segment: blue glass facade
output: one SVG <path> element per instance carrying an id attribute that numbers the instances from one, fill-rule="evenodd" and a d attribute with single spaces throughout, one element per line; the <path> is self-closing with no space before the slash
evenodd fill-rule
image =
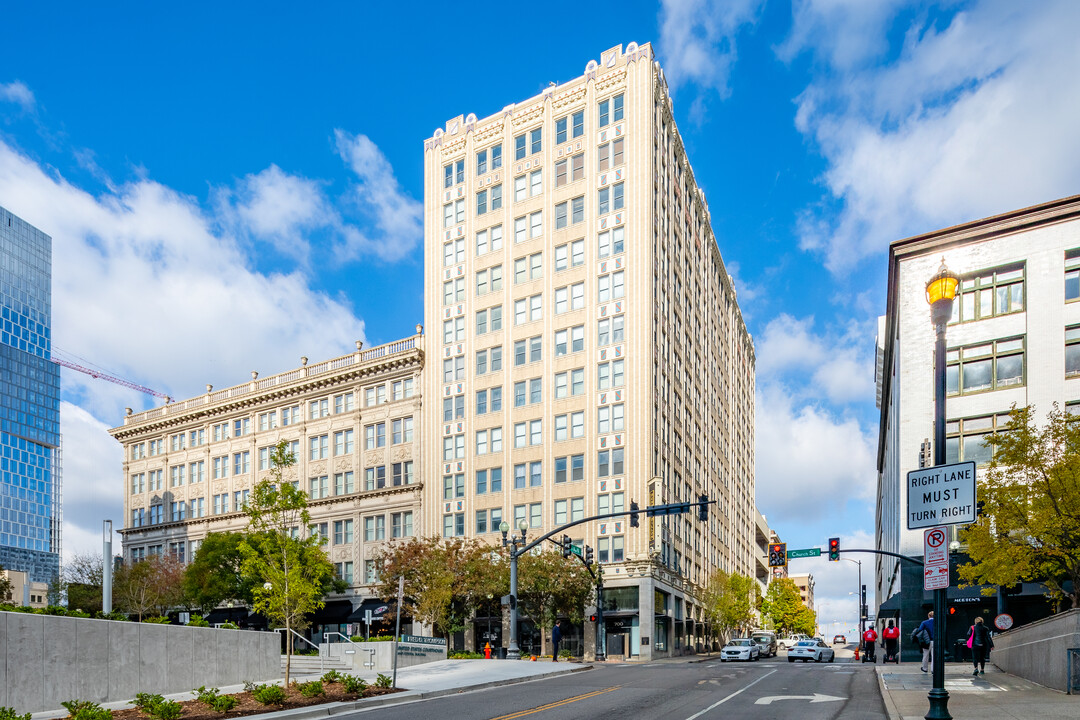
<path id="1" fill-rule="evenodd" d="M 29 572 L 31 580 L 47 582 L 59 571 L 60 534 L 57 489 L 54 474 L 55 453 L 59 443 L 59 367 L 51 362 L 51 238 L 0 207 L 0 565 L 10 569 Z"/>

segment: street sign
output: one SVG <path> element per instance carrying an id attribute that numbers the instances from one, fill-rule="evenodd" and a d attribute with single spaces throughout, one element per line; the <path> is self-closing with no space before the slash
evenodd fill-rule
<path id="1" fill-rule="evenodd" d="M 970 461 L 910 471 L 907 476 L 907 526 L 909 530 L 945 525 L 967 524 L 976 522 L 976 476 L 975 463 Z"/>
<path id="2" fill-rule="evenodd" d="M 581 546 L 575 544 L 571 544 L 570 549 L 571 553 L 578 556 L 582 558 L 583 550 Z"/>
<path id="3" fill-rule="evenodd" d="M 787 555 L 788 559 L 818 557 L 821 555 L 821 548 L 810 548 L 806 549 L 788 550 Z"/>
<path id="4" fill-rule="evenodd" d="M 948 534 L 946 525 L 924 530 L 924 590 L 934 590 L 948 588 L 950 584 L 949 569 Z"/>
<path id="5" fill-rule="evenodd" d="M 996 616 L 994 623 L 995 627 L 1002 631 L 1010 629 L 1013 625 L 1013 620 L 1012 616 L 1006 613 L 1003 613 Z"/>

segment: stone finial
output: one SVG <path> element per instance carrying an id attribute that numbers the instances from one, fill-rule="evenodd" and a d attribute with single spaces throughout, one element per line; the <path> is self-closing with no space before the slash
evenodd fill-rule
<path id="1" fill-rule="evenodd" d="M 300 360 L 301 360 L 301 365 L 306 367 L 306 366 L 308 362 L 308 358 L 306 356 L 302 356 Z"/>
<path id="2" fill-rule="evenodd" d="M 256 380 L 257 379 L 259 375 L 258 371 L 251 371 L 251 376 L 252 380 Z"/>
<path id="3" fill-rule="evenodd" d="M 355 340 L 355 345 L 356 349 L 358 352 L 362 350 L 363 345 L 363 341 L 359 340 L 357 340 L 356 342 Z"/>
<path id="4" fill-rule="evenodd" d="M 130 416 L 134 413 L 133 412 L 132 408 L 128 407 L 126 408 L 125 409 L 125 414 L 126 416 Z"/>
<path id="5" fill-rule="evenodd" d="M 213 390 L 213 385 L 211 384 L 206 384 L 206 392 L 209 393 Z"/>
<path id="6" fill-rule="evenodd" d="M 416 327 L 416 334 L 420 336 L 423 332 L 423 326 L 422 324 L 418 324 L 414 327 Z"/>

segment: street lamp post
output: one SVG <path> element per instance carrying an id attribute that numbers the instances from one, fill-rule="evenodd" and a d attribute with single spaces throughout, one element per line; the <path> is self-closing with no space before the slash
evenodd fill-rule
<path id="1" fill-rule="evenodd" d="M 505 521 L 501 522 L 500 527 L 504 547 L 510 546 L 510 593 L 509 597 L 510 615 L 510 639 L 506 657 L 513 660 L 520 659 L 521 655 L 518 643 L 517 610 L 517 562 L 521 552 L 518 548 L 519 544 L 523 549 L 526 544 L 526 533 L 529 526 L 524 518 L 519 521 L 520 538 L 508 534 L 511 526 Z"/>
<path id="2" fill-rule="evenodd" d="M 840 558 L 858 565 L 858 579 L 857 592 L 848 594 L 855 594 L 857 603 L 857 612 L 859 633 L 856 642 L 856 647 L 862 647 L 863 621 L 863 611 L 864 607 L 861 578 L 861 560 L 856 560 L 849 558 Z"/>
<path id="3" fill-rule="evenodd" d="M 946 361 L 946 327 L 952 315 L 952 308 L 959 282 L 958 276 L 947 269 L 943 260 L 938 272 L 926 285 L 926 298 L 931 307 L 931 319 L 935 330 L 934 383 L 935 408 L 934 415 L 934 461 L 936 467 L 946 464 L 945 443 Z M 951 720 L 948 705 L 949 694 L 944 685 L 944 661 L 946 626 L 946 588 L 934 590 L 933 685 L 928 694 L 929 709 L 925 720 Z"/>

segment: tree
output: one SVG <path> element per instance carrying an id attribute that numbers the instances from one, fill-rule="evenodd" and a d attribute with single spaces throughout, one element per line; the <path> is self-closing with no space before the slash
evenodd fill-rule
<path id="1" fill-rule="evenodd" d="M 68 608 L 79 609 L 92 614 L 102 610 L 103 606 L 102 592 L 103 574 L 103 560 L 101 554 L 89 553 L 83 554 L 79 553 L 74 555 L 64 564 L 62 578 L 67 590 Z"/>
<path id="2" fill-rule="evenodd" d="M 980 484 L 978 497 L 985 505 L 976 522 L 961 532 L 961 541 L 966 542 L 971 562 L 959 567 L 960 578 L 969 584 L 1010 585 L 1026 580 L 1044 582 L 1049 598 L 1059 603 L 1067 597 L 1075 608 L 1080 607 L 1080 418 L 1059 410 L 1055 404 L 1044 427 L 1035 427 L 1033 407 L 1012 408 L 1008 425 L 1001 431 L 989 436 L 985 444 L 993 450 L 991 463 Z M 983 592 L 992 593 L 994 588 L 988 586 Z"/>
<path id="3" fill-rule="evenodd" d="M 508 586 L 508 574 L 505 558 L 490 546 L 473 539 L 427 537 L 393 543 L 379 550 L 375 560 L 381 568 L 377 593 L 386 600 L 396 597 L 399 577 L 404 577 L 405 611 L 416 619 L 431 625 L 448 639 L 452 633 L 465 627 L 465 623 L 475 609 L 485 602 L 488 594 L 504 595 Z"/>
<path id="4" fill-rule="evenodd" d="M 5 569 L 0 564 L 0 602 L 6 602 L 12 600 L 10 596 L 12 589 L 12 584 L 6 573 Z"/>
<path id="5" fill-rule="evenodd" d="M 703 610 L 713 629 L 714 633 L 726 641 L 732 631 L 738 628 L 749 628 L 754 619 L 754 612 L 761 600 L 759 587 L 753 578 L 737 574 L 730 574 L 718 570 L 712 574 L 703 594 L 702 601 Z"/>
<path id="6" fill-rule="evenodd" d="M 201 544 L 194 558 L 185 571 L 183 583 L 185 597 L 191 605 L 200 609 L 205 615 L 226 600 L 237 600 L 250 605 L 253 601 L 251 578 L 242 573 L 243 555 L 240 549 L 244 536 L 240 533 L 209 533 Z"/>
<path id="7" fill-rule="evenodd" d="M 124 565 L 115 573 L 113 586 L 116 605 L 126 612 L 137 617 L 139 621 L 150 614 L 165 615 L 173 608 L 181 604 L 183 597 L 183 585 L 184 565 L 171 554 L 153 556 L 144 560 Z"/>
<path id="8" fill-rule="evenodd" d="M 249 518 L 249 532 L 238 546 L 243 557 L 242 572 L 253 580 L 253 608 L 285 628 L 287 652 L 286 658 L 285 683 L 289 682 L 294 631 L 306 628 L 309 622 L 307 615 L 323 607 L 324 587 L 331 583 L 334 570 L 322 547 L 326 539 L 313 532 L 305 532 L 310 520 L 306 495 L 283 477 L 284 470 L 295 464 L 295 457 L 284 440 L 273 448 L 269 477 L 256 484 L 246 511 Z"/>
<path id="9" fill-rule="evenodd" d="M 574 624 L 582 621 L 585 603 L 593 596 L 593 579 L 582 563 L 575 558 L 565 559 L 559 551 L 551 550 L 537 553 L 527 553 L 519 558 L 518 579 L 518 611 L 530 618 L 541 631 L 541 654 L 546 651 L 549 632 L 557 618 L 566 615 Z"/>
<path id="10" fill-rule="evenodd" d="M 52 575 L 47 586 L 47 605 L 52 606 L 58 606 L 62 603 L 66 590 L 66 584 L 58 572 Z"/>
<path id="11" fill-rule="evenodd" d="M 770 618 L 775 628 L 782 633 L 796 632 L 814 636 L 816 629 L 816 613 L 803 604 L 798 588 L 790 578 L 780 578 L 772 580 L 762 603 L 762 613 Z"/>

